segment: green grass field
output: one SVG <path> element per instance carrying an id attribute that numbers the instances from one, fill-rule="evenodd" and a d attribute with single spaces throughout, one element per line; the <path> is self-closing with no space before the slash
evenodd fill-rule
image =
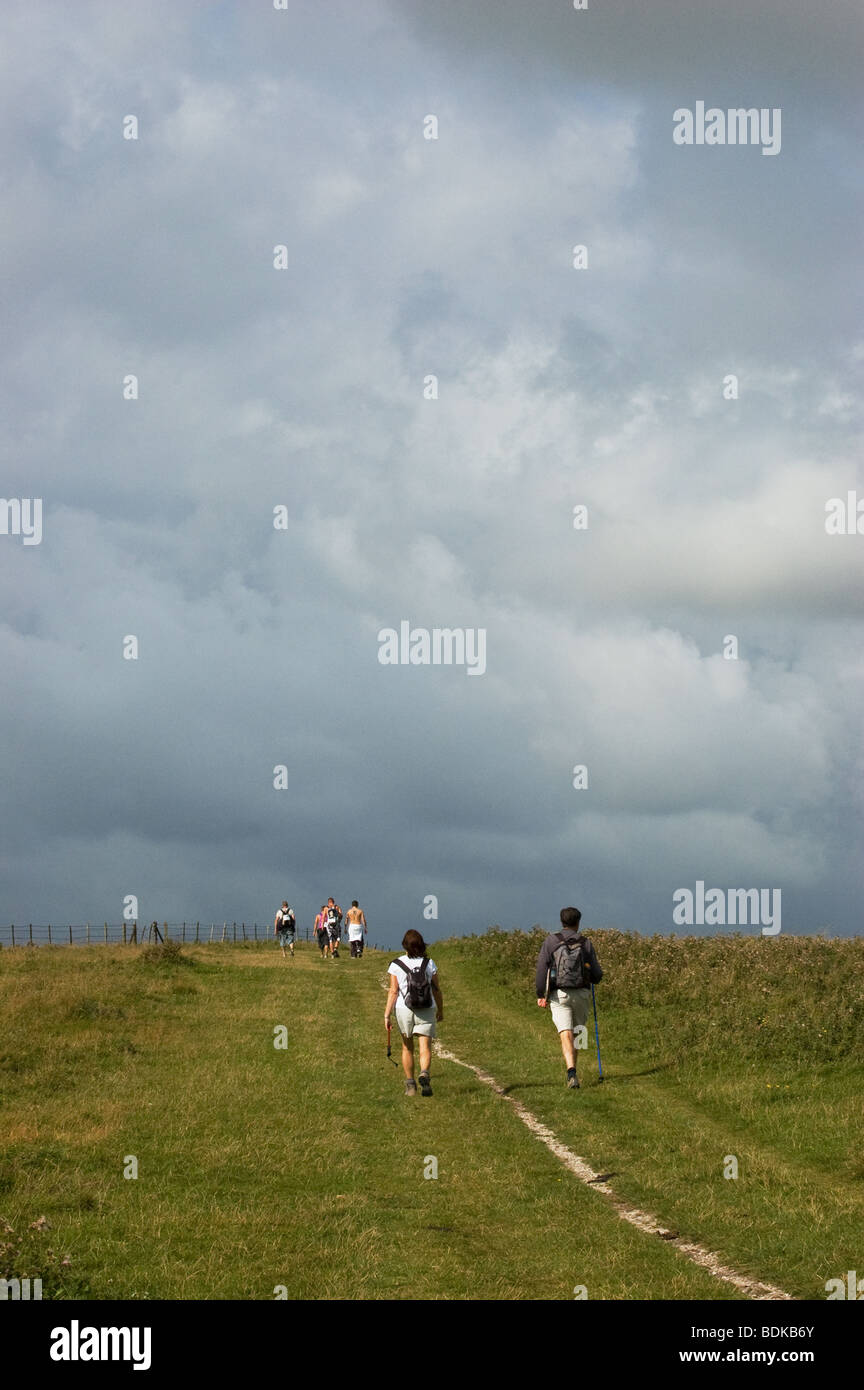
<path id="1" fill-rule="evenodd" d="M 291 1299 L 570 1299 L 581 1284 L 591 1299 L 740 1299 L 741 1295 L 689 1261 L 673 1246 L 621 1222 L 608 1201 L 579 1181 L 527 1130 L 511 1107 L 463 1068 L 436 1058 L 432 1099 L 405 1097 L 400 1072 L 386 1060 L 382 984 L 390 954 L 324 963 L 306 942 L 288 962 L 270 945 L 185 947 L 183 962 L 147 962 L 140 947 L 0 950 L 0 992 L 5 1023 L 0 1060 L 0 1277 L 42 1277 L 44 1298 L 273 1299 L 280 1285 Z M 580 1056 L 581 1091 L 568 1093 L 553 1024 L 533 1003 L 529 965 L 538 945 L 530 934 L 493 933 L 435 945 L 447 1006 L 440 1039 L 460 1058 L 486 1068 L 624 1197 L 743 1273 L 777 1284 L 796 1298 L 825 1299 L 824 1281 L 864 1267 L 864 1169 L 861 1122 L 864 951 L 860 941 L 716 939 L 695 942 L 592 932 L 608 979 L 598 988 L 605 1083 L 598 1086 L 594 1047 Z M 722 1176 L 729 1154 L 738 1159 L 738 1179 Z M 274 1048 L 275 1029 L 285 1025 L 288 1047 Z M 138 1178 L 123 1177 L 134 1155 Z"/>

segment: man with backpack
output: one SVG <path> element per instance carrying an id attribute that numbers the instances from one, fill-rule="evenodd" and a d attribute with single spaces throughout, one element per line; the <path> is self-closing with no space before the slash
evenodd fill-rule
<path id="1" fill-rule="evenodd" d="M 402 1057 L 406 1095 L 417 1095 L 417 1083 L 414 1079 L 414 1036 L 418 1036 L 421 1068 L 419 1076 L 420 1090 L 423 1096 L 433 1095 L 430 1081 L 431 1041 L 437 1034 L 436 1022 L 443 1021 L 443 999 L 436 965 L 426 954 L 426 945 L 420 933 L 413 929 L 406 932 L 402 943 L 405 953 L 389 965 L 390 985 L 385 1011 L 385 1027 L 390 1029 L 390 1018 L 395 1006 L 396 1019 L 402 1038 Z"/>
<path id="2" fill-rule="evenodd" d="M 537 1004 L 542 1008 L 549 1007 L 559 1035 L 567 1072 L 567 1086 L 571 1089 L 579 1088 L 576 1066 L 575 1030 L 586 1028 L 591 1000 L 591 985 L 600 981 L 603 976 L 592 942 L 580 934 L 581 911 L 572 907 L 561 909 L 560 917 L 562 930 L 546 937 L 537 959 L 536 978 Z"/>
<path id="3" fill-rule="evenodd" d="M 325 912 L 325 920 L 329 938 L 331 958 L 338 959 L 338 949 L 341 938 L 341 925 L 343 914 L 341 907 L 336 904 L 332 896 L 328 900 Z"/>
<path id="4" fill-rule="evenodd" d="M 274 924 L 274 934 L 278 939 L 284 959 L 286 944 L 289 949 L 291 957 L 294 958 L 294 951 L 296 932 L 296 917 L 294 911 L 289 906 L 287 902 L 283 900 L 282 906 L 277 912 Z"/>

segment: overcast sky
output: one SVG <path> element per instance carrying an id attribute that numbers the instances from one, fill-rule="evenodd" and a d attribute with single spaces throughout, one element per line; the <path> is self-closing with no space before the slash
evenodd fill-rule
<path id="1" fill-rule="evenodd" d="M 269 921 L 285 895 L 305 926 L 328 894 L 364 905 L 374 940 L 393 945 L 410 926 L 436 936 L 552 921 L 565 903 L 581 907 L 584 925 L 668 932 L 676 888 L 781 888 L 783 931 L 860 931 L 864 536 L 825 534 L 825 501 L 864 488 L 861 466 L 861 7 L 841 0 L 591 0 L 583 13 L 564 0 L 306 0 L 126 5 L 4 2 L 0 21 L 3 187 L 2 496 L 43 499 L 42 543 L 0 534 L 3 749 L 1 922 L 120 921 L 125 894 L 138 895 L 141 920 Z M 406 618 L 414 626 L 486 629 L 486 668 L 381 665 L 378 632 Z M 781 109 L 783 147 L 675 145 L 672 112 L 697 105 Z M 423 920 L 425 895 L 438 897 L 438 920 Z M 128 373 L 139 377 L 139 399 L 122 398 Z M 123 139 L 125 116 L 138 116 L 138 140 Z M 587 246 L 588 268 L 573 269 L 573 246 Z M 588 766 L 588 788 L 573 788 L 574 765 Z M 588 529 L 573 529 L 575 505 L 588 507 Z M 138 637 L 138 660 L 123 659 L 125 636 Z M 287 246 L 288 269 L 274 269 L 274 246 Z M 423 398 L 427 375 L 438 376 L 438 400 Z M 727 375 L 738 377 L 738 399 L 723 399 Z M 726 636 L 738 637 L 738 660 L 723 657 Z"/>

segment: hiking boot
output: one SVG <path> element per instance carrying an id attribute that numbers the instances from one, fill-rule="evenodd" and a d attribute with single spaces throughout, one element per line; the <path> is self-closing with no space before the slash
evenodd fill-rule
<path id="1" fill-rule="evenodd" d="M 405 1084 L 405 1091 L 406 1095 L 417 1095 L 417 1083 L 413 1080 L 406 1079 Z"/>
<path id="2" fill-rule="evenodd" d="M 567 1087 L 570 1089 L 577 1089 L 581 1087 L 577 1076 L 575 1070 L 571 1072 L 568 1072 L 567 1081 Z"/>
<path id="3" fill-rule="evenodd" d="M 429 1074 L 428 1072 L 421 1072 L 419 1075 L 419 1082 L 421 1094 L 424 1096 L 429 1096 L 433 1095 Z"/>

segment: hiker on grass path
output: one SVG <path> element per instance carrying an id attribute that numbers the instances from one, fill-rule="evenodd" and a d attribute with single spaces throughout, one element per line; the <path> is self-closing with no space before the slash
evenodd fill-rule
<path id="1" fill-rule="evenodd" d="M 285 948 L 287 944 L 293 959 L 296 933 L 296 919 L 294 911 L 289 907 L 287 901 L 283 900 L 281 907 L 277 912 L 274 923 L 274 933 L 281 947 L 283 959 L 285 955 Z"/>
<path id="2" fill-rule="evenodd" d="M 321 905 L 319 912 L 315 917 L 314 928 L 315 937 L 323 958 L 327 957 L 329 950 L 329 934 L 327 926 L 326 911 L 325 905 Z"/>
<path id="3" fill-rule="evenodd" d="M 364 944 L 363 938 L 364 934 L 368 935 L 368 928 L 363 910 L 359 908 L 358 901 L 353 900 L 345 919 L 347 924 L 351 958 L 357 958 L 362 957 Z"/>
<path id="4" fill-rule="evenodd" d="M 341 925 L 343 913 L 341 908 L 331 896 L 328 900 L 326 910 L 326 924 L 329 936 L 331 958 L 338 959 L 338 950 L 341 938 Z"/>
<path id="5" fill-rule="evenodd" d="M 390 985 L 385 1011 L 385 1027 L 390 1028 L 390 1018 L 395 1006 L 396 1019 L 402 1038 L 402 1058 L 406 1095 L 417 1095 L 417 1083 L 414 1079 L 414 1036 L 418 1036 L 421 1069 L 418 1077 L 422 1096 L 432 1096 L 429 1072 L 431 1063 L 431 1040 L 437 1035 L 436 1022 L 443 1021 L 443 1001 L 437 967 L 426 955 L 426 945 L 420 933 L 412 929 L 405 933 L 402 944 L 406 954 L 392 961 L 388 969 Z"/>
<path id="6" fill-rule="evenodd" d="M 580 933 L 581 911 L 569 906 L 560 911 L 561 931 L 547 936 L 538 956 L 536 972 L 537 1004 L 542 1008 L 549 1007 L 559 1035 L 567 1072 L 567 1087 L 573 1089 L 579 1087 L 576 1065 L 576 1048 L 574 1044 L 574 1030 L 586 1028 L 590 1008 L 592 983 L 597 983 L 604 977 L 592 943 Z"/>

